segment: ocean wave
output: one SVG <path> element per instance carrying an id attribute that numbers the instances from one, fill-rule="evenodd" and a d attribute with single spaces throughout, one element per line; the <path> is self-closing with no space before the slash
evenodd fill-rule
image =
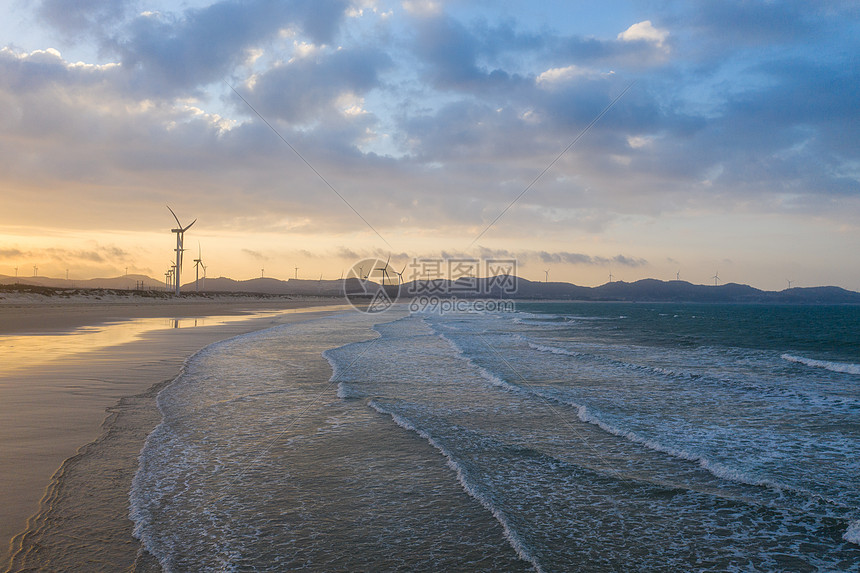
<path id="1" fill-rule="evenodd" d="M 534 566 L 536 571 L 542 572 L 540 565 L 521 538 L 512 528 L 507 517 L 495 507 L 489 496 L 485 495 L 478 487 L 470 482 L 468 474 L 464 467 L 455 460 L 453 454 L 426 431 L 418 427 L 402 416 L 386 408 L 372 399 L 368 405 L 381 414 L 390 416 L 397 425 L 420 436 L 441 453 L 446 459 L 446 464 L 454 471 L 461 486 L 466 493 L 481 504 L 499 522 L 503 529 L 505 537 L 520 558 Z"/>
<path id="2" fill-rule="evenodd" d="M 503 389 L 507 391 L 520 393 L 524 390 L 518 386 L 508 382 L 479 365 L 474 362 L 454 341 L 443 334 L 437 332 L 437 336 L 448 344 L 455 352 L 458 358 L 464 361 L 477 370 L 480 376 L 486 380 L 492 385 Z"/>
<path id="3" fill-rule="evenodd" d="M 740 470 L 723 465 L 712 461 L 703 456 L 677 448 L 671 447 L 641 436 L 632 431 L 621 429 L 607 423 L 590 412 L 586 406 L 569 401 L 554 399 L 555 401 L 564 403 L 577 409 L 577 417 L 584 422 L 594 424 L 609 433 L 641 445 L 645 448 L 695 463 L 700 467 L 718 478 L 737 483 L 770 489 L 779 492 L 797 495 L 831 505 L 841 505 L 814 492 L 801 488 L 792 486 L 772 480 L 754 477 Z M 860 526 L 854 533 L 860 535 Z"/>
<path id="4" fill-rule="evenodd" d="M 589 356 L 586 354 L 567 350 L 562 348 L 556 347 L 537 344 L 532 342 L 528 342 L 529 347 L 533 349 L 541 352 L 545 352 L 554 354 L 561 355 L 576 357 L 580 357 Z"/>
<path id="5" fill-rule="evenodd" d="M 595 360 L 616 367 L 632 371 L 654 375 L 671 379 L 682 380 L 694 380 L 702 378 L 702 375 L 689 372 L 677 371 L 670 369 L 659 367 L 632 363 L 610 358 L 597 354 L 573 351 L 555 346 L 549 346 L 528 341 L 524 338 L 520 337 L 520 339 L 526 341 L 530 348 L 537 351 L 558 355 L 578 358 Z"/>
<path id="6" fill-rule="evenodd" d="M 794 363 L 802 364 L 806 366 L 825 369 L 833 372 L 860 375 L 860 364 L 836 362 L 812 359 L 786 353 L 781 355 L 781 359 Z"/>

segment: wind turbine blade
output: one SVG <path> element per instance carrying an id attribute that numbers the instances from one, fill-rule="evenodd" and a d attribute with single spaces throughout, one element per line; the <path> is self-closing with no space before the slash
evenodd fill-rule
<path id="1" fill-rule="evenodd" d="M 197 219 L 196 218 L 193 222 L 186 227 L 181 229 L 181 232 L 185 232 L 186 231 L 195 223 Z M 181 225 L 180 226 L 181 228 Z"/>
<path id="2" fill-rule="evenodd" d="M 177 224 L 177 225 L 180 229 L 182 226 L 178 218 L 171 208 L 170 208 L 168 204 L 167 207 L 176 220 Z"/>

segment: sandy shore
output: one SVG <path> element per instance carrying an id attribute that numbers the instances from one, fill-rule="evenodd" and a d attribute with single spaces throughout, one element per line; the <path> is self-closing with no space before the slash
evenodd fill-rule
<path id="1" fill-rule="evenodd" d="M 13 549 L 12 538 L 30 525 L 31 530 L 57 527 L 58 511 L 101 512 L 100 522 L 115 535 L 126 536 L 126 558 L 134 559 L 137 547 L 130 535 L 131 522 L 127 520 L 127 494 L 142 442 L 160 418 L 153 402 L 158 386 L 176 377 L 187 357 L 213 342 L 279 324 L 311 318 L 319 313 L 348 310 L 342 299 L 270 299 L 225 296 L 214 299 L 151 301 L 105 300 L 43 301 L 0 301 L 0 500 L 0 570 L 6 565 Z M 58 497 L 58 478 L 71 476 L 79 481 L 91 480 L 87 502 L 72 508 L 58 508 L 51 502 Z M 112 469 L 110 476 L 90 476 L 80 454 L 101 447 L 99 460 L 111 459 Z M 117 566 L 120 555 L 111 554 L 102 556 L 109 569 Z M 14 544 L 27 546 L 27 538 L 19 535 Z M 107 544 L 122 553 L 122 543 Z M 13 571 L 27 567 L 17 561 Z"/>

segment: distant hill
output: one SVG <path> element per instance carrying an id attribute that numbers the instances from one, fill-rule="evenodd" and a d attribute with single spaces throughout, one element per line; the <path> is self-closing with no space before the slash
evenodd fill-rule
<path id="1" fill-rule="evenodd" d="M 598 301 L 662 302 L 818 304 L 860 304 L 860 293 L 832 286 L 812 287 L 797 287 L 780 291 L 765 291 L 746 285 L 731 283 L 717 286 L 693 284 L 685 281 L 662 281 L 654 279 L 645 279 L 630 283 L 618 281 L 594 287 L 587 287 L 561 282 L 538 282 L 516 277 L 516 293 L 503 292 L 498 286 L 499 278 L 488 279 L 471 279 L 471 285 L 461 281 L 434 280 L 429 282 L 415 281 L 403 285 L 401 292 L 424 293 L 465 298 L 485 297 L 496 298 Z M 241 280 L 219 277 L 200 280 L 201 291 L 215 293 L 249 293 L 291 295 L 341 296 L 344 291 L 344 280 L 318 280 L 259 278 Z M 102 288 L 122 290 L 133 290 L 142 284 L 144 290 L 165 290 L 164 282 L 142 275 L 132 275 L 84 280 L 69 280 L 44 277 L 12 277 L 0 275 L 0 284 L 23 284 L 57 288 Z M 360 287 L 356 278 L 346 280 L 349 290 L 354 292 Z M 182 292 L 195 292 L 194 281 L 182 285 Z"/>
<path id="2" fill-rule="evenodd" d="M 860 304 L 860 293 L 850 291 L 837 287 L 818 287 L 804 288 L 798 287 L 780 291 L 765 291 L 746 285 L 731 283 L 717 286 L 692 284 L 685 281 L 663 281 L 652 279 L 645 279 L 631 283 L 618 281 L 591 288 L 561 283 L 536 283 L 520 279 L 517 298 L 554 298 L 575 300 L 651 302 L 771 303 L 816 304 Z"/>
<path id="3" fill-rule="evenodd" d="M 164 282 L 144 275 L 131 274 L 113 278 L 98 278 L 82 280 L 70 280 L 36 276 L 37 277 L 13 277 L 0 275 L 0 284 L 17 284 L 69 289 L 100 289 L 133 290 L 142 283 L 145 289 L 164 289 Z"/>

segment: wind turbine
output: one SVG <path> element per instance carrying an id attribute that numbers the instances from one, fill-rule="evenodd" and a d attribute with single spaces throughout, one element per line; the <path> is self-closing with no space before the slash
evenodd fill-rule
<path id="1" fill-rule="evenodd" d="M 299 269 L 299 267 L 295 267 L 295 277 L 297 280 L 297 272 Z"/>
<path id="2" fill-rule="evenodd" d="M 543 272 L 545 272 L 545 284 L 549 283 L 548 282 L 548 277 L 549 269 L 547 269 Z"/>
<path id="3" fill-rule="evenodd" d="M 718 281 L 720 281 L 721 280 L 718 275 L 718 270 L 712 278 L 714 279 L 714 285 L 717 286 Z"/>
<path id="4" fill-rule="evenodd" d="M 788 284 L 788 289 L 791 289 L 791 285 L 793 281 L 789 279 L 786 279 Z"/>
<path id="5" fill-rule="evenodd" d="M 403 279 L 402 275 L 406 268 L 408 264 L 409 263 L 405 263 L 403 268 L 400 272 L 394 271 L 398 276 L 399 280 L 399 284 L 403 285 Z"/>
<path id="6" fill-rule="evenodd" d="M 167 206 L 177 223 L 178 227 L 170 230 L 177 235 L 175 275 L 175 294 L 178 295 L 180 294 L 181 283 L 180 279 L 183 255 L 183 250 L 184 232 L 188 230 L 196 221 L 197 219 L 184 228 L 176 215 L 169 206 Z"/>
<path id="7" fill-rule="evenodd" d="M 34 265 L 33 270 L 34 268 L 34 275 L 32 276 L 36 277 L 38 272 L 38 267 Z"/>
<path id="8" fill-rule="evenodd" d="M 195 281 L 195 288 L 196 292 L 199 292 L 199 270 L 202 265 L 203 267 L 202 258 L 202 249 L 198 241 L 198 258 L 194 259 L 196 276 Z M 204 283 L 205 281 L 205 266 L 204 268 Z"/>
<path id="9" fill-rule="evenodd" d="M 168 291 L 172 289 L 176 283 L 175 279 L 176 273 L 176 267 L 175 263 L 171 260 L 171 265 L 168 269 L 166 275 L 167 279 L 166 284 Z"/>
<path id="10" fill-rule="evenodd" d="M 382 271 L 382 286 L 385 286 L 385 280 L 388 276 L 388 271 L 387 271 L 390 259 L 390 253 L 389 256 L 384 266 L 380 268 L 374 269 L 377 270 Z"/>
<path id="11" fill-rule="evenodd" d="M 613 278 L 613 276 L 610 270 L 609 277 L 609 283 L 611 283 Z"/>
<path id="12" fill-rule="evenodd" d="M 676 280 L 680 280 L 680 271 L 677 271 L 676 274 Z"/>

